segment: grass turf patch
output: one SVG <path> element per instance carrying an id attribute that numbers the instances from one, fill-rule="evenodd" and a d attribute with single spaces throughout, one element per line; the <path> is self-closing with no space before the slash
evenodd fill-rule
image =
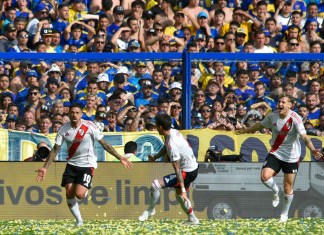
<path id="1" fill-rule="evenodd" d="M 303 218 L 301 219 L 291 219 L 285 224 L 278 222 L 278 219 L 245 219 L 223 220 L 201 220 L 199 225 L 191 226 L 187 226 L 183 224 L 184 220 L 178 220 L 164 219 L 156 220 L 152 219 L 144 222 L 140 222 L 136 220 L 92 220 L 84 221 L 83 227 L 74 227 L 74 221 L 70 220 L 18 220 L 0 221 L 0 234 L 22 234 L 26 235 L 33 234 L 54 234 L 58 235 L 62 234 L 78 234 L 83 235 L 87 234 L 91 235 L 96 234 L 180 234 L 224 234 L 228 235 L 245 234 L 308 234 L 324 234 L 324 219 Z"/>

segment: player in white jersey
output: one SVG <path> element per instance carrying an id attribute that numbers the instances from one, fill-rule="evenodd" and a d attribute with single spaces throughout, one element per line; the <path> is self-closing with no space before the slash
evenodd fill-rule
<path id="1" fill-rule="evenodd" d="M 94 145 L 96 140 L 100 143 L 104 149 L 118 159 L 126 168 L 130 169 L 133 165 L 126 158 L 119 155 L 113 147 L 103 139 L 103 136 L 94 123 L 87 121 L 81 119 L 82 115 L 82 106 L 78 104 L 75 104 L 70 107 L 69 116 L 71 121 L 62 126 L 57 134 L 54 145 L 46 162 L 42 168 L 38 169 L 38 174 L 36 179 L 39 183 L 44 179 L 48 168 L 56 157 L 64 141 L 67 143 L 68 152 L 67 165 L 62 178 L 62 182 L 61 186 L 65 187 L 68 207 L 76 220 L 76 226 L 81 226 L 83 222 L 79 208 L 78 201 L 86 197 L 89 189 L 91 188 L 94 168 L 97 168 L 97 158 Z"/>
<path id="2" fill-rule="evenodd" d="M 170 115 L 165 114 L 159 114 L 155 117 L 156 121 L 156 126 L 160 135 L 164 136 L 165 143 L 161 150 L 154 156 L 152 155 L 149 156 L 150 161 L 154 161 L 167 154 L 173 166 L 175 173 L 163 177 L 163 178 L 154 180 L 151 186 L 150 201 L 149 206 L 138 219 L 141 221 L 145 221 L 151 216 L 155 214 L 155 206 L 160 196 L 160 190 L 168 187 L 172 187 L 176 188 L 176 197 L 182 208 L 188 216 L 188 221 L 185 223 L 191 225 L 199 224 L 199 221 L 194 214 L 190 201 L 187 196 L 187 192 L 189 189 L 190 183 L 194 181 L 198 174 L 198 165 L 192 149 L 187 141 L 179 131 L 171 128 L 172 123 Z"/>
<path id="3" fill-rule="evenodd" d="M 280 189 L 275 182 L 273 178 L 281 169 L 284 174 L 284 194 L 285 199 L 280 218 L 280 222 L 286 222 L 288 219 L 289 208 L 293 199 L 293 186 L 296 174 L 298 170 L 299 160 L 301 153 L 301 147 L 299 141 L 299 137 L 303 140 L 305 144 L 311 151 L 315 158 L 318 159 L 323 156 L 320 150 L 315 149 L 311 141 L 307 135 L 301 117 L 291 109 L 295 99 L 286 93 L 279 94 L 278 101 L 277 110 L 269 114 L 260 122 L 251 127 L 242 129 L 235 132 L 238 134 L 253 132 L 265 128 L 270 128 L 272 131 L 272 142 L 271 140 L 272 147 L 264 163 L 261 173 L 261 180 L 266 186 L 274 191 L 272 203 L 274 207 L 278 206 L 280 199 Z"/>

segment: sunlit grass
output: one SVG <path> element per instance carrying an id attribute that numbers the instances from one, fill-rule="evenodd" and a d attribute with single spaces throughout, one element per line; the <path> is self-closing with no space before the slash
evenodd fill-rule
<path id="1" fill-rule="evenodd" d="M 74 227 L 74 221 L 70 220 L 26 220 L 0 221 L 0 234 L 58 234 L 83 234 L 132 234 L 218 234 L 234 235 L 239 234 L 245 235 L 250 234 L 324 234 L 324 219 L 304 218 L 306 219 L 291 219 L 285 224 L 279 223 L 277 219 L 247 219 L 225 220 L 201 220 L 200 225 L 190 226 L 183 225 L 184 220 L 173 220 L 169 219 L 155 220 L 149 220 L 145 222 L 141 222 L 134 220 L 93 220 L 85 221 L 83 227 Z"/>

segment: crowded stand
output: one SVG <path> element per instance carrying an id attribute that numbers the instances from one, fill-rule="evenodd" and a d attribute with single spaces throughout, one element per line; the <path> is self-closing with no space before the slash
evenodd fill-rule
<path id="1" fill-rule="evenodd" d="M 114 61 L 108 60 L 110 53 L 172 52 L 215 53 L 251 53 L 251 61 L 221 61 L 214 58 L 210 60 L 192 61 L 191 66 L 192 129 L 208 128 L 213 130 L 232 131 L 251 126 L 260 121 L 270 112 L 276 110 L 279 93 L 285 92 L 293 96 L 295 100 L 293 109 L 301 116 L 309 135 L 324 136 L 324 61 L 307 61 L 307 57 L 314 53 L 322 53 L 324 38 L 324 3 L 318 0 L 271 0 L 267 1 L 253 0 L 146 0 L 57 0 L 5 0 L 0 3 L 1 20 L 0 53 L 107 53 L 107 61 L 55 61 L 48 58 L 41 60 L 20 61 L 0 60 L 0 119 L 1 127 L 10 130 L 27 131 L 46 135 L 57 132 L 62 125 L 69 121 L 68 112 L 71 105 L 75 103 L 81 104 L 83 108 L 83 119 L 93 121 L 103 132 L 115 132 L 152 131 L 156 130 L 154 117 L 159 113 L 171 114 L 173 127 L 177 129 L 183 129 L 182 121 L 183 103 L 183 85 L 182 60 L 150 60 Z M 253 61 L 253 53 L 305 53 L 305 61 Z M 270 133 L 269 129 L 262 129 L 260 133 Z"/>

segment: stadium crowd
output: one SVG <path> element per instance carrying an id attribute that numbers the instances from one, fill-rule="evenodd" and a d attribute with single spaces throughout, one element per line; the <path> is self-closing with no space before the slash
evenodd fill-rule
<path id="1" fill-rule="evenodd" d="M 253 0 L 208 0 L 204 1 L 194 0 L 91 0 L 33 0 L 3 0 L 0 5 L 0 52 L 27 53 L 43 52 L 52 53 L 81 53 L 170 52 L 267 53 L 321 53 L 323 49 L 323 27 L 324 4 L 317 0 L 271 0 L 267 1 Z M 182 99 L 182 86 L 181 60 L 164 61 L 160 60 L 104 62 L 89 61 L 69 62 L 44 60 L 40 61 L 2 61 L 0 55 L 0 121 L 3 128 L 47 134 L 56 132 L 69 118 L 67 114 L 71 103 L 79 103 L 83 105 L 83 119 L 94 121 L 103 132 L 156 130 L 154 117 L 157 113 L 166 112 L 172 116 L 174 128 L 181 129 Z M 268 113 L 275 110 L 278 93 L 285 91 L 295 98 L 294 110 L 301 115 L 309 134 L 320 136 L 324 136 L 324 68 L 323 61 L 301 62 L 254 62 L 214 61 L 192 62 L 191 80 L 192 92 L 192 128 L 209 128 L 215 130 L 231 130 L 240 129 L 242 125 L 250 126 L 259 121 Z M 269 129 L 260 131 L 268 134 Z"/>

